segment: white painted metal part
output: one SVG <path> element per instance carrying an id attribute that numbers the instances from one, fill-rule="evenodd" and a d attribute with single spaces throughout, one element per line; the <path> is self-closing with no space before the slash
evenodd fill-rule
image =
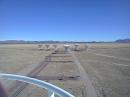
<path id="1" fill-rule="evenodd" d="M 58 87 L 47 82 L 43 81 L 33 78 L 28 77 L 26 76 L 16 75 L 12 74 L 0 73 L 0 78 L 7 79 L 16 80 L 24 82 L 31 84 L 36 85 L 42 88 L 44 88 L 48 90 L 48 97 L 55 97 L 55 94 L 61 97 L 76 97 L 74 96 L 73 95 Z"/>

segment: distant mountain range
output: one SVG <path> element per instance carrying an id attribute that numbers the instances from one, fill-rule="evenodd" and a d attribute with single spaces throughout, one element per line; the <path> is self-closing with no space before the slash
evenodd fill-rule
<path id="1" fill-rule="evenodd" d="M 130 43 L 130 39 L 117 39 L 119 40 L 108 42 L 100 41 L 96 42 L 98 41 L 93 41 L 87 42 L 81 41 L 77 42 L 73 41 L 51 41 L 53 40 L 47 41 L 32 41 L 18 40 L 10 40 L 0 41 L 0 44 L 34 44 L 47 43 L 51 43 L 49 44 L 54 43 L 115 43 L 113 42 L 118 43 Z"/>
<path id="2" fill-rule="evenodd" d="M 130 43 L 130 39 L 119 39 L 114 42 L 121 43 Z"/>
<path id="3" fill-rule="evenodd" d="M 34 44 L 47 43 L 51 43 L 49 44 L 54 43 L 85 43 L 87 42 L 82 42 L 68 41 L 50 41 L 52 40 L 48 41 L 32 41 L 18 40 L 6 40 L 4 41 L 0 41 L 0 44 Z"/>

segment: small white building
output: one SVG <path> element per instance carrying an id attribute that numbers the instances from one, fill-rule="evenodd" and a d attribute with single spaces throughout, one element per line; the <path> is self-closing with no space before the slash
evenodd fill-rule
<path id="1" fill-rule="evenodd" d="M 64 45 L 65 52 L 68 52 L 70 48 L 70 45 L 66 45 L 68 44 Z"/>
<path id="2" fill-rule="evenodd" d="M 74 44 L 74 50 L 77 51 L 79 46 L 79 44 Z"/>

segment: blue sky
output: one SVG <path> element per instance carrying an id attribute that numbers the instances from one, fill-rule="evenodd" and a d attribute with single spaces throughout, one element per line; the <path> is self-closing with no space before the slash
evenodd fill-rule
<path id="1" fill-rule="evenodd" d="M 16 40 L 14 39 L 23 40 L 64 40 L 83 41 L 110 41 L 115 40 L 121 38 L 130 38 L 130 1 L 128 0 L 0 0 L 0 40 Z"/>

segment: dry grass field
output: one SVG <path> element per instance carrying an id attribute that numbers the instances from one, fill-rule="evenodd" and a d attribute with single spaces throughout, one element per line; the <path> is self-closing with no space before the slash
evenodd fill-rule
<path id="1" fill-rule="evenodd" d="M 44 58 L 50 51 L 44 51 L 39 50 L 38 46 L 37 45 L 27 44 L 16 44 L 14 45 L 0 45 L 0 72 L 7 73 L 17 74 L 26 75 L 34 68 L 40 63 L 38 62 L 41 62 Z M 6 80 L 2 80 L 1 78 L 1 83 L 3 84 L 6 91 L 8 92 L 9 87 L 12 87 L 16 82 L 17 81 Z"/>
<path id="2" fill-rule="evenodd" d="M 98 95 L 98 97 L 130 97 L 130 44 L 104 43 L 95 44 L 93 43 L 94 44 L 89 44 L 89 47 L 87 51 L 74 51 L 81 64 L 88 75 Z M 15 45 L 0 45 L 0 72 L 9 73 L 19 74 L 26 75 L 32 70 L 41 62 L 45 59 L 45 55 L 46 56 L 53 50 L 47 50 L 45 45 L 43 45 L 43 50 L 39 50 L 38 45 L 34 44 L 17 44 Z M 68 61 L 74 60 L 70 57 L 64 57 L 66 58 L 58 57 L 52 57 L 51 60 L 47 66 L 36 76 L 35 77 L 39 79 L 44 80 L 51 83 L 56 85 L 68 91 L 77 97 L 86 97 L 85 87 L 83 81 L 84 80 L 81 80 L 79 71 L 77 67 L 74 63 L 70 62 L 66 63 L 62 62 L 57 63 L 52 61 Z M 45 90 L 32 85 L 28 85 L 17 97 L 46 97 L 47 95 L 47 91 Z M 15 82 L 7 80 L 1 80 L 2 83 L 7 91 L 8 93 L 8 87 L 12 87 Z M 64 50 L 62 44 L 58 45 L 58 47 L 61 52 Z M 78 50 L 82 49 L 83 50 L 84 49 L 84 45 L 79 45 Z M 63 56 L 63 54 L 54 54 L 54 56 Z M 53 44 L 48 48 L 53 49 L 53 45 Z M 74 46 L 72 46 L 71 49 L 74 49 Z M 9 84 L 4 84 L 7 83 Z M 8 96 L 11 97 L 13 96 Z"/>
<path id="3" fill-rule="evenodd" d="M 84 68 L 88 74 L 93 84 L 96 89 L 99 96 L 102 97 L 130 97 L 130 44 L 114 44 L 108 43 L 110 44 L 90 44 L 88 51 L 84 52 L 77 52 L 77 54 L 76 54 Z"/>
<path id="4" fill-rule="evenodd" d="M 48 51 L 42 51 L 38 50 L 38 46 L 36 45 L 17 44 L 15 45 L 0 45 L 0 72 L 13 73 L 19 73 L 23 71 L 25 69 L 30 65 L 35 65 L 37 64 L 44 59 L 44 57 L 50 52 Z"/>
<path id="5" fill-rule="evenodd" d="M 53 43 L 49 48 L 49 49 L 50 50 L 46 49 L 46 45 L 43 45 L 43 49 L 39 50 L 38 45 L 26 44 L 17 44 L 15 45 L 0 45 L 0 72 L 9 73 L 20 74 L 24 75 L 28 75 L 29 72 L 38 66 L 40 62 L 42 62 L 49 53 L 53 51 L 51 49 L 53 49 Z M 79 97 L 83 97 L 83 95 L 85 95 L 83 82 L 80 80 L 79 75 L 80 77 L 78 69 L 73 63 L 63 63 L 65 62 L 58 63 L 52 62 L 55 61 L 72 61 L 74 60 L 70 57 L 60 58 L 61 57 L 54 57 L 50 60 L 53 61 L 49 63 L 36 77 L 39 79 L 47 81 L 60 87 L 70 92 L 76 96 Z M 32 85 L 28 85 L 17 97 L 46 97 L 47 95 L 47 91 L 43 89 L 43 90 L 37 87 Z M 12 92 L 10 93 L 10 87 L 14 87 L 17 82 L 15 81 L 5 80 L 1 80 L 1 82 L 3 85 L 6 91 L 9 96 L 10 97 L 14 97 Z M 64 51 L 63 44 L 59 45 L 58 44 L 59 51 L 63 52 Z M 58 54 L 58 56 L 66 56 L 66 54 Z M 43 95 L 41 96 L 35 96 L 37 95 Z M 53 55 L 55 56 L 55 54 Z M 11 94 L 11 96 L 9 95 Z"/>

